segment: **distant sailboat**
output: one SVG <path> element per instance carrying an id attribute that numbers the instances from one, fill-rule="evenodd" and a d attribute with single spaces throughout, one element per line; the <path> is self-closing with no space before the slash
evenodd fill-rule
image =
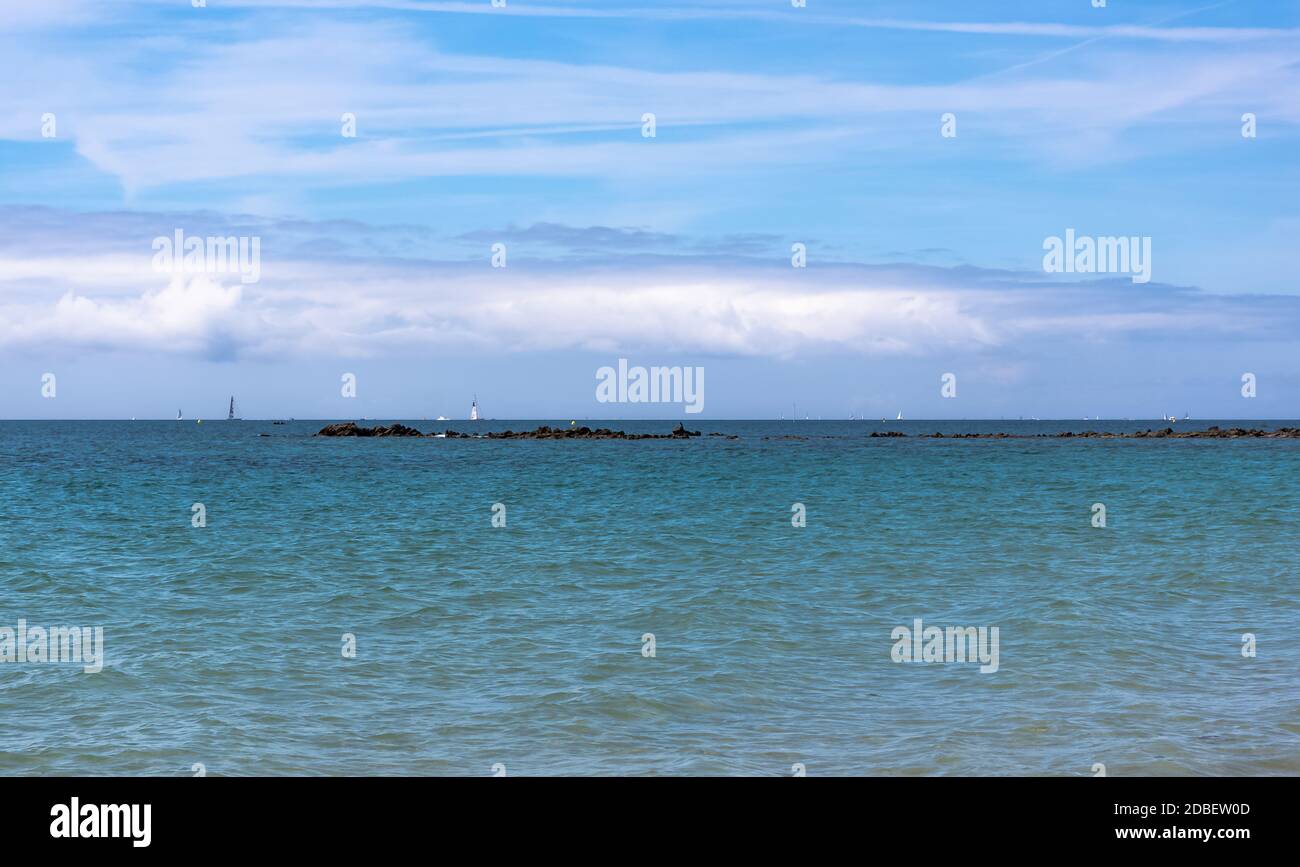
<path id="1" fill-rule="evenodd" d="M 177 421 L 182 420 L 182 411 L 178 408 L 178 413 L 176 419 Z"/>
<path id="2" fill-rule="evenodd" d="M 903 416 L 900 410 L 897 415 L 896 421 L 897 420 L 903 420 Z"/>
<path id="3" fill-rule="evenodd" d="M 230 400 L 227 420 L 238 420 L 236 413 L 235 400 L 232 394 Z"/>
<path id="4" fill-rule="evenodd" d="M 480 413 L 477 404 L 476 395 L 475 395 L 472 403 L 471 412 L 469 420 L 474 421 L 480 420 Z"/>

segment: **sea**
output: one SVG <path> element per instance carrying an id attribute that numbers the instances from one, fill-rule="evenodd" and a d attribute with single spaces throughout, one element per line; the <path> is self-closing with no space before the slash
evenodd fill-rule
<path id="1" fill-rule="evenodd" d="M 685 417 L 701 438 L 640 441 L 314 438 L 327 421 L 0 421 L 0 775 L 1046 775 L 1300 775 L 1300 440 L 933 440 L 931 433 L 1162 429 L 1162 421 L 708 421 Z M 34 627 L 102 629 L 101 667 L 16 657 L 20 622 L 29 641 Z M 474 432 L 580 424 L 666 434 L 677 421 L 379 419 L 366 422 Z M 1298 426 L 1300 422 L 1197 419 L 1174 428 Z M 975 658 L 975 629 L 997 665 Z"/>

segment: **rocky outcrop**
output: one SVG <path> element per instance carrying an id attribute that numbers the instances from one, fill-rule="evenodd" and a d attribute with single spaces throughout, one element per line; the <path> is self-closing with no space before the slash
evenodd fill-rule
<path id="1" fill-rule="evenodd" d="M 441 434 L 424 434 L 412 427 L 397 423 L 388 426 L 360 427 L 354 422 L 328 424 L 315 435 L 325 437 L 443 437 L 451 439 L 608 440 L 648 440 L 687 439 L 701 436 L 701 432 L 688 430 L 679 422 L 669 434 L 633 433 L 605 428 L 592 429 L 585 426 L 558 428 L 543 426 L 531 431 L 511 431 L 479 433 L 464 433 L 450 429 Z M 1283 427 L 1275 430 L 1236 428 L 1223 429 L 1213 426 L 1203 431 L 1176 431 L 1170 427 L 1125 433 L 1092 431 L 1027 434 L 997 433 L 961 433 L 918 435 L 923 438 L 938 439 L 1235 439 L 1245 438 L 1266 439 L 1300 439 L 1300 428 Z M 890 430 L 870 432 L 869 438 L 897 438 L 910 436 L 902 432 Z M 770 440 L 803 440 L 807 437 L 796 435 L 763 437 Z M 737 439 L 735 435 L 714 432 L 707 436 Z"/>
<path id="2" fill-rule="evenodd" d="M 326 425 L 315 436 L 338 437 L 419 437 L 423 435 L 420 431 L 414 428 L 397 423 L 390 426 L 360 427 L 353 422 Z"/>
<path id="3" fill-rule="evenodd" d="M 630 433 L 603 428 L 593 429 L 585 426 L 562 428 L 543 426 L 531 431 L 519 431 L 489 432 L 482 434 L 470 434 L 448 429 L 441 434 L 422 434 L 419 430 L 397 423 L 387 427 L 380 426 L 369 428 L 360 427 L 352 422 L 326 425 L 315 435 L 325 437 L 416 437 L 427 436 L 454 439 L 603 439 L 630 440 L 661 439 L 685 439 L 702 436 L 699 431 L 688 431 L 680 422 L 669 434 Z"/>
<path id="4" fill-rule="evenodd" d="M 1256 438 L 1283 439 L 1300 438 L 1300 428 L 1283 427 L 1271 431 L 1239 428 L 1221 429 L 1217 426 L 1213 426 L 1203 431 L 1176 432 L 1171 428 L 1155 431 L 1148 430 L 1131 435 L 1136 438 L 1209 438 L 1213 439 Z"/>
<path id="5" fill-rule="evenodd" d="M 1300 428 L 1284 427 L 1272 430 L 1236 428 L 1222 429 L 1216 426 L 1200 431 L 1176 431 L 1170 427 L 1162 429 L 1131 432 L 1103 432 L 1095 431 L 1028 434 L 990 433 L 958 433 L 946 434 L 935 432 L 925 438 L 970 439 L 1063 439 L 1080 438 L 1103 439 L 1229 439 L 1248 438 L 1279 439 L 1300 439 Z M 869 437 L 900 437 L 908 435 L 896 431 L 884 432 L 872 432 Z"/>
<path id="6" fill-rule="evenodd" d="M 688 431 L 680 421 L 674 428 L 671 435 L 674 437 L 682 438 L 687 437 L 697 437 L 702 434 L 698 431 Z"/>
<path id="7" fill-rule="evenodd" d="M 482 435 L 466 434 L 450 430 L 446 431 L 444 435 L 448 438 L 472 438 L 479 436 L 490 439 L 606 439 L 629 440 L 662 439 L 683 439 L 701 435 L 697 432 L 687 431 L 679 424 L 670 434 L 628 433 L 624 431 L 605 428 L 592 429 L 585 426 L 573 426 L 566 428 L 552 428 L 548 426 L 542 426 L 532 431 L 519 431 L 490 432 Z"/>

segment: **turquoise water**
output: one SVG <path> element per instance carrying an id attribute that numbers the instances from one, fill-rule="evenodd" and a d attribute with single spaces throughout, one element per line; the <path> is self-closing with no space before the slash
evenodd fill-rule
<path id="1" fill-rule="evenodd" d="M 0 663 L 0 774 L 187 774 L 200 762 L 209 774 L 488 774 L 497 762 L 511 774 L 787 774 L 800 762 L 810 774 L 1091 774 L 1095 762 L 1112 774 L 1300 774 L 1300 441 L 944 441 L 865 438 L 872 429 L 1042 431 L 1163 427 L 1160 422 L 699 422 L 690 426 L 741 437 L 629 442 L 312 439 L 322 422 L 0 422 L 0 624 L 103 626 L 106 654 L 98 674 L 73 664 Z M 977 664 L 893 662 L 891 631 L 918 618 L 927 625 L 999 627 L 999 671 L 981 675 Z M 405 422 L 421 429 L 522 429 L 559 421 Z M 603 422 L 630 431 L 667 432 L 671 422 Z M 192 503 L 205 504 L 207 527 L 191 527 Z M 791 526 L 793 503 L 806 504 L 807 527 Z M 1090 525 L 1095 502 L 1106 504 L 1107 528 Z M 1241 656 L 1245 632 L 1256 635 L 1257 657 Z M 356 635 L 356 658 L 342 656 L 343 633 Z M 491 526 L 495 502 L 506 505 L 506 527 Z M 655 657 L 642 656 L 642 634 L 655 634 Z"/>

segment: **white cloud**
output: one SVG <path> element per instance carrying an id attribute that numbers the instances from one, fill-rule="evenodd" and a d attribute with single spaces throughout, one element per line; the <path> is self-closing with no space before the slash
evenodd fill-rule
<path id="1" fill-rule="evenodd" d="M 619 66 L 452 53 L 431 45 L 401 21 L 349 21 L 314 16 L 293 26 L 226 27 L 204 41 L 123 35 L 110 40 L 81 37 L 75 57 L 66 58 L 19 35 L 0 38 L 0 95 L 11 109 L 0 116 L 0 137 L 36 140 L 43 112 L 58 114 L 60 133 L 88 162 L 120 179 L 128 191 L 237 178 L 274 178 L 285 196 L 306 185 L 375 182 L 458 175 L 605 178 L 674 177 L 808 163 L 839 165 L 873 148 L 917 149 L 917 123 L 936 129 L 938 113 L 956 111 L 980 142 L 1043 160 L 1084 162 L 1124 156 L 1112 143 L 1117 134 L 1146 122 L 1219 125 L 1225 107 L 1248 105 L 1264 117 L 1295 119 L 1300 97 L 1300 44 L 1290 31 L 1242 31 L 1201 50 L 1171 49 L 1154 62 L 1148 53 L 1112 53 L 1048 78 L 1040 72 L 920 85 L 888 84 L 828 77 L 809 70 L 764 75 L 698 69 L 670 72 Z M 659 116 L 660 136 L 650 143 L 639 136 L 640 116 L 648 110 Z M 356 112 L 360 133 L 355 140 L 339 136 L 340 115 Z M 1031 25 L 949 25 L 891 22 L 890 26 L 1025 28 Z M 1050 33 L 1080 35 L 1100 28 L 1051 27 Z M 929 135 L 920 146 L 939 147 L 939 137 Z M 1164 147 L 1181 147 L 1176 135 Z"/>
<path id="2" fill-rule="evenodd" d="M 1142 334 L 1160 339 L 1193 336 L 1286 336 L 1299 319 L 1297 298 L 1217 296 L 1159 286 L 1136 287 L 1126 279 L 1069 285 L 1047 282 L 1041 275 L 901 265 L 882 267 L 839 265 L 794 270 L 783 260 L 733 259 L 705 264 L 696 257 L 664 255 L 638 257 L 609 248 L 597 259 L 557 264 L 515 259 L 507 269 L 492 269 L 486 258 L 472 263 L 320 256 L 289 252 L 329 246 L 299 242 L 314 231 L 327 242 L 330 224 L 264 225 L 260 282 L 242 285 L 238 276 L 215 274 L 186 279 L 152 271 L 150 240 L 155 233 L 144 215 L 76 215 L 42 210 L 27 215 L 27 222 L 61 222 L 65 230 L 47 242 L 39 232 L 12 237 L 0 249 L 0 350 L 36 346 L 233 358 L 294 358 L 330 354 L 385 356 L 445 349 L 489 349 L 497 352 L 574 350 L 631 351 L 653 349 L 740 356 L 791 357 L 837 351 L 870 355 L 929 355 L 997 347 L 1010 350 L 1031 341 L 1126 340 Z M 69 249 L 67 238 L 79 239 L 81 250 Z"/>
<path id="3" fill-rule="evenodd" d="M 69 345 L 121 349 L 149 347 L 159 351 L 196 354 L 212 352 L 231 340 L 256 339 L 255 317 L 249 309 L 241 306 L 242 289 L 241 285 L 223 286 L 203 275 L 175 279 L 160 289 L 149 289 L 136 298 L 107 297 L 103 299 L 67 292 L 50 308 L 37 308 L 19 330 L 43 342 L 59 341 Z"/>

